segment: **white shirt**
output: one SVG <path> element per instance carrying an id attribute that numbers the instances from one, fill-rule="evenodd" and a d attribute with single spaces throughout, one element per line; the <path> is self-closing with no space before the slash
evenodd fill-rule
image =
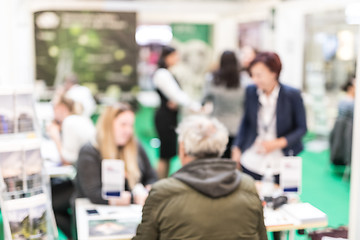
<path id="1" fill-rule="evenodd" d="M 200 108 L 200 104 L 192 101 L 186 93 L 181 89 L 179 85 L 176 81 L 173 76 L 169 71 L 169 70 L 163 68 L 159 68 L 155 73 L 153 77 L 153 80 L 155 85 L 169 100 L 174 102 L 179 105 L 186 107 L 188 107 L 194 111 L 198 111 Z"/>
<path id="2" fill-rule="evenodd" d="M 75 84 L 66 92 L 66 97 L 67 97 L 71 99 L 75 102 L 81 104 L 83 110 L 82 115 L 89 117 L 93 114 L 96 108 L 96 103 L 94 99 L 90 90 L 86 87 Z"/>
<path id="3" fill-rule="evenodd" d="M 261 153 L 261 147 L 259 143 L 262 141 L 268 141 L 277 139 L 276 120 L 276 109 L 280 86 L 276 85 L 272 92 L 268 96 L 262 91 L 258 89 L 259 103 L 260 105 L 258 111 L 258 120 L 257 124 L 258 130 L 258 135 L 255 141 L 251 147 L 244 152 L 241 159 L 241 164 L 246 168 L 255 173 L 262 175 L 264 174 L 266 169 L 270 167 L 272 170 L 273 174 L 279 174 L 280 170 L 280 159 L 284 156 L 283 152 L 279 149 L 269 153 L 265 154 Z"/>
<path id="4" fill-rule="evenodd" d="M 95 128 L 93 124 L 89 118 L 84 116 L 74 115 L 66 117 L 62 124 L 62 148 L 61 153 L 64 159 L 69 162 L 75 163 L 78 158 L 78 155 L 81 147 L 88 142 L 92 140 L 95 136 Z"/>

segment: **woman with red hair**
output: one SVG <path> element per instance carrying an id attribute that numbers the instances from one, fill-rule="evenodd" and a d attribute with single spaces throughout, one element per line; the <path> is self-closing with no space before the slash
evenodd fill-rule
<path id="1" fill-rule="evenodd" d="M 254 85 L 250 85 L 246 90 L 244 114 L 238 133 L 233 143 L 232 150 L 232 159 L 239 162 L 244 172 L 249 174 L 257 180 L 261 180 L 266 170 L 270 168 L 275 177 L 275 181 L 279 184 L 280 162 L 280 158 L 284 156 L 291 156 L 299 154 L 303 149 L 301 140 L 307 130 L 305 110 L 300 91 L 289 86 L 280 83 L 279 78 L 282 66 L 279 56 L 275 53 L 271 52 L 262 52 L 257 55 L 254 60 L 250 63 L 249 70 L 250 75 L 254 81 Z"/>

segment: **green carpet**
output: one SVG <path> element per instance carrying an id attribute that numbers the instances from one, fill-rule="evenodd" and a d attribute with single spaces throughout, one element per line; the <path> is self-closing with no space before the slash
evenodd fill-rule
<path id="1" fill-rule="evenodd" d="M 328 215 L 329 222 L 329 226 L 333 227 L 337 227 L 341 225 L 348 225 L 349 209 L 349 205 L 350 183 L 349 179 L 343 179 L 342 171 L 338 172 L 336 168 L 332 167 L 329 163 L 329 151 L 328 150 L 318 153 L 304 151 L 301 155 L 303 159 L 303 191 L 301 195 L 301 200 L 312 204 L 323 211 Z"/>
<path id="2" fill-rule="evenodd" d="M 2 236 L 4 235 L 3 225 L 3 221 L 1 213 L 1 209 L 0 211 L 0 239 L 4 239 L 3 238 Z"/>

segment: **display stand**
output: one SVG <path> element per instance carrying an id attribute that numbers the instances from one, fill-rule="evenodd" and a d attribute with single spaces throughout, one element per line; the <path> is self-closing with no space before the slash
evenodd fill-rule
<path id="1" fill-rule="evenodd" d="M 43 161 L 40 151 L 40 141 L 38 138 L 32 91 L 29 89 L 10 89 L 0 92 L 0 100 L 2 103 L 0 107 L 0 199 L 1 212 L 3 218 L 4 234 L 5 240 L 40 239 L 54 240 L 59 239 L 51 203 L 49 177 L 45 172 L 43 166 Z"/>

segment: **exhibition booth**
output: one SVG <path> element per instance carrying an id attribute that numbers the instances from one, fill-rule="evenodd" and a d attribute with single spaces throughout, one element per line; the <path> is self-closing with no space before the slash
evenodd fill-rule
<path id="1" fill-rule="evenodd" d="M 59 239 L 51 206 L 49 180 L 52 176 L 74 178 L 74 168 L 69 167 L 54 169 L 43 163 L 44 159 L 59 158 L 48 149 L 57 150 L 45 137 L 46 124 L 52 120 L 53 114 L 50 102 L 57 88 L 63 84 L 64 76 L 76 71 L 81 85 L 88 87 L 97 102 L 97 110 L 92 119 L 95 123 L 103 106 L 119 101 L 127 101 L 139 106 L 139 115 L 152 116 L 159 103 L 152 79 L 162 46 L 170 44 L 178 49 L 182 60 L 173 70 L 183 89 L 192 99 L 201 100 L 207 74 L 215 69 L 220 55 L 224 50 L 233 50 L 241 60 L 247 47 L 251 47 L 259 51 L 276 51 L 280 56 L 284 65 L 280 81 L 301 90 L 306 109 L 309 134 L 317 141 L 313 150 L 320 152 L 328 150 L 328 138 L 338 113 L 337 103 L 342 96 L 341 86 L 358 71 L 357 65 L 359 54 L 358 40 L 359 36 L 358 18 L 352 9 L 360 8 L 354 1 L 313 1 L 281 0 L 195 1 L 79 1 L 74 0 L 50 2 L 45 0 L 17 1 L 0 3 L 0 26 L 3 36 L 0 40 L 0 122 L 0 156 L 1 176 L 3 180 L 1 202 L 5 239 Z M 358 164 L 360 153 L 357 148 L 353 148 L 353 158 L 351 170 L 351 203 L 343 203 L 351 210 L 344 215 L 349 216 L 349 239 L 360 239 L 358 205 L 360 176 Z M 159 143 L 151 123 L 137 124 L 137 131 L 153 149 L 149 155 L 153 158 L 157 158 Z M 289 230 L 324 227 L 328 224 L 329 215 L 312 225 L 285 229 Z M 129 209 L 132 222 L 138 222 L 139 208 Z M 86 209 L 97 208 L 84 199 L 80 203 L 88 206 L 81 214 L 84 218 Z M 360 110 L 356 109 L 354 116 L 354 130 L 357 126 Z M 353 146 L 358 143 L 360 133 L 353 131 Z M 87 228 L 79 233 L 88 234 Z M 355 106 L 360 106 L 359 97 Z M 111 210 L 99 209 L 106 213 Z M 27 232 L 20 230 L 23 225 Z M 345 188 L 350 189 L 347 181 Z M 174 170 L 180 167 L 178 162 Z M 296 236 L 291 232 L 290 238 Z"/>

